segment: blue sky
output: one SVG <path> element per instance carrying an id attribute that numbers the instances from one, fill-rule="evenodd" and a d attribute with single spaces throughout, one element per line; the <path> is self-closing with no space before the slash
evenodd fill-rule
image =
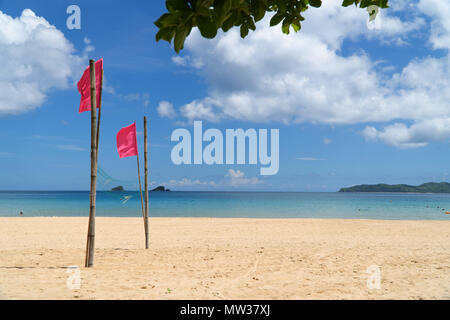
<path id="1" fill-rule="evenodd" d="M 125 184 L 136 179 L 136 158 L 118 159 L 115 143 L 116 132 L 137 120 L 138 131 L 143 131 L 142 116 L 148 116 L 150 123 L 150 177 L 152 185 L 163 184 L 175 190 L 335 191 L 344 186 L 366 183 L 399 183 L 418 184 L 430 181 L 449 181 L 448 167 L 450 128 L 450 58 L 450 28 L 445 14 L 450 12 L 450 4 L 438 0 L 398 1 L 379 16 L 379 25 L 374 29 L 366 26 L 367 12 L 360 9 L 340 8 L 339 2 L 330 1 L 319 9 L 310 8 L 300 33 L 284 36 L 277 27 L 269 29 L 267 18 L 257 24 L 257 31 L 241 41 L 234 30 L 213 40 L 202 39 L 194 30 L 180 55 L 176 55 L 168 42 L 155 43 L 157 28 L 152 24 L 165 10 L 163 1 L 96 1 L 0 1 L 0 57 L 8 65 L 0 71 L 0 190 L 89 190 L 90 113 L 78 114 L 79 96 L 75 86 L 89 58 L 104 58 L 106 84 L 103 103 L 99 166 L 111 176 Z M 259 165 L 173 165 L 170 158 L 172 131 L 177 128 L 192 129 L 192 120 L 203 120 L 203 128 L 256 128 L 280 129 L 280 169 L 276 176 L 259 176 Z M 68 30 L 66 8 L 75 3 L 81 8 L 81 30 Z M 45 26 L 37 31 L 28 27 L 38 21 Z M 138 137 L 142 150 L 142 135 Z"/>

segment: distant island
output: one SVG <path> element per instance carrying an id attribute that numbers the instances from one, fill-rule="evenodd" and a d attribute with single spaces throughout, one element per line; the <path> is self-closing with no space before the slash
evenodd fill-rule
<path id="1" fill-rule="evenodd" d="M 111 191 L 124 191 L 124 187 L 122 186 L 119 186 L 112 188 Z"/>
<path id="2" fill-rule="evenodd" d="M 151 192 L 167 192 L 172 190 L 168 189 L 167 189 L 163 186 L 159 186 L 151 190 Z"/>
<path id="3" fill-rule="evenodd" d="M 391 192 L 414 193 L 450 193 L 450 183 L 444 182 L 439 183 L 433 182 L 428 182 L 430 183 L 425 183 L 418 186 L 414 186 L 403 184 L 391 185 L 387 184 L 365 185 L 358 185 L 346 188 L 341 188 L 338 192 Z"/>

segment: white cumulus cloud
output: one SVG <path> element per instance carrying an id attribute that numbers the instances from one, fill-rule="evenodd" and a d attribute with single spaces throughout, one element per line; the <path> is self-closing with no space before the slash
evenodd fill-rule
<path id="1" fill-rule="evenodd" d="M 225 177 L 230 179 L 229 180 L 229 185 L 236 187 L 242 186 L 255 185 L 263 183 L 264 182 L 255 177 L 249 178 L 246 177 L 244 172 L 237 170 L 229 169 L 228 172 Z"/>
<path id="2" fill-rule="evenodd" d="M 403 122 L 404 130 L 412 130 L 404 123 L 413 123 L 417 126 L 429 123 L 438 123 L 438 119 L 450 119 L 448 104 L 450 100 L 450 57 L 447 52 L 450 47 L 450 2 L 437 0 L 423 0 L 399 3 L 394 10 L 380 10 L 381 21 L 379 30 L 369 30 L 366 25 L 368 16 L 366 11 L 354 7 L 342 8 L 340 1 L 326 1 L 320 9 L 308 10 L 306 19 L 300 32 L 283 35 L 277 27 L 269 28 L 267 18 L 260 22 L 256 31 L 250 33 L 246 39 L 241 39 L 238 30 L 233 29 L 212 40 L 203 39 L 196 30 L 188 39 L 186 46 L 189 57 L 178 61 L 178 66 L 189 65 L 189 61 L 197 61 L 195 66 L 208 84 L 208 95 L 186 103 L 180 107 L 180 114 L 189 120 L 200 119 L 215 121 L 230 119 L 257 122 L 279 122 L 288 124 L 305 122 L 344 125 L 362 123 L 371 123 L 372 127 L 363 132 L 367 136 L 375 128 L 372 123 Z M 393 74 L 390 65 L 380 69 L 378 61 L 374 61 L 361 50 L 345 56 L 341 52 L 344 39 L 357 40 L 361 38 L 396 45 L 408 45 L 409 38 L 426 26 L 427 19 L 431 20 L 430 49 L 446 49 L 446 55 L 412 59 L 402 70 Z M 450 133 L 438 126 L 439 134 L 428 136 L 429 139 L 444 139 L 450 137 Z M 427 142 L 415 142 L 411 133 L 411 141 L 405 140 L 394 146 L 407 145 L 414 147 L 424 146 Z M 389 142 L 385 139 L 378 137 L 378 141 Z"/>
<path id="3" fill-rule="evenodd" d="M 158 106 L 157 109 L 158 114 L 162 117 L 173 118 L 176 116 L 176 112 L 175 111 L 172 103 L 165 101 L 161 101 Z"/>
<path id="4" fill-rule="evenodd" d="M 446 118 L 444 119 L 434 119 L 417 122 L 409 126 L 403 123 L 396 123 L 386 126 L 382 130 L 378 130 L 372 126 L 367 126 L 362 133 L 368 139 L 375 140 L 379 140 L 389 145 L 401 148 L 413 148 L 426 146 L 428 142 L 442 140 L 450 136 L 450 118 Z"/>
<path id="5" fill-rule="evenodd" d="M 46 100 L 48 91 L 55 88 L 60 89 L 66 88 L 82 73 L 87 58 L 77 55 L 73 46 L 57 28 L 49 23 L 45 18 L 37 16 L 31 9 L 24 9 L 20 17 L 13 18 L 0 10 L 0 60 L 2 64 L 0 71 L 0 116 L 23 113 L 36 108 L 43 104 Z M 93 49 L 86 38 L 85 42 L 87 46 L 85 54 Z"/>

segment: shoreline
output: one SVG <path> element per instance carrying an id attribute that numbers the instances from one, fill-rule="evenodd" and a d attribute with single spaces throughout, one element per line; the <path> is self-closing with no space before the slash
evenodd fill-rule
<path id="1" fill-rule="evenodd" d="M 93 268 L 83 268 L 88 221 L 87 217 L 0 217 L 0 299 L 401 299 L 450 299 L 450 222 L 431 220 L 388 220 L 301 218 L 278 219 L 270 218 L 150 218 L 150 249 L 144 250 L 144 231 L 142 218 L 97 217 L 95 263 Z M 380 289 L 368 289 L 367 284 L 370 266 L 379 266 L 381 271 Z M 81 289 L 69 289 L 66 284 L 71 271 L 70 266 L 80 266 Z"/>
<path id="2" fill-rule="evenodd" d="M 430 221 L 435 222 L 450 222 L 450 215 L 445 213 L 443 219 L 404 219 L 394 218 L 390 219 L 374 218 L 351 218 L 331 217 L 327 218 L 321 217 L 248 217 L 219 217 L 199 216 L 195 217 L 175 216 L 149 216 L 149 220 L 164 220 L 177 219 L 184 220 L 182 219 L 191 220 L 213 219 L 222 220 L 254 220 L 271 221 L 298 220 L 302 221 L 313 220 L 322 220 L 326 221 L 330 220 L 335 221 L 364 221 L 371 222 L 380 221 L 389 222 L 393 221 L 416 222 L 426 222 Z M 88 220 L 90 216 L 86 215 L 87 216 L 0 216 L 0 223 L 2 219 L 84 219 Z M 140 217 L 134 216 L 105 216 L 96 216 L 96 219 L 143 219 L 141 215 Z"/>

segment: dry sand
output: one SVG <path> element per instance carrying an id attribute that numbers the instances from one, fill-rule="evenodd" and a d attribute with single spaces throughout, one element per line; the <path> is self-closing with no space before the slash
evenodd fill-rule
<path id="1" fill-rule="evenodd" d="M 0 218 L 0 299 L 423 299 L 450 299 L 450 221 L 397 221 L 310 219 L 275 219 L 161 218 L 150 219 L 151 248 L 143 250 L 143 221 L 137 218 L 96 218 L 96 235 L 95 268 L 83 268 L 88 218 L 19 218 Z M 367 288 L 368 268 L 373 265 L 379 266 L 381 271 L 380 289 Z M 80 265 L 81 289 L 69 289 L 72 269 L 66 267 Z"/>

